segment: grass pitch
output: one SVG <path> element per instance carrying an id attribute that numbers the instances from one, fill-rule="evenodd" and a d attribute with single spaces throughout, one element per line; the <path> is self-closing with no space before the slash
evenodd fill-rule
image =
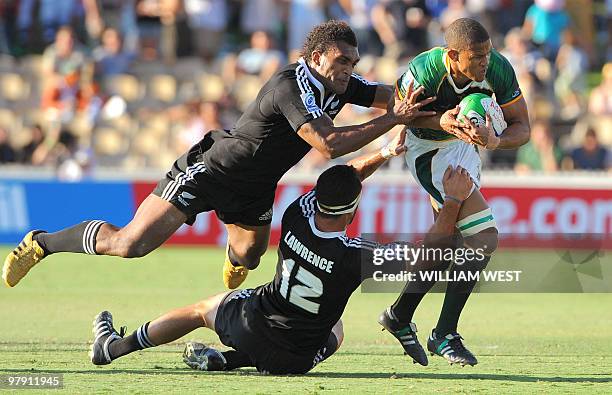
<path id="1" fill-rule="evenodd" d="M 522 393 L 612 393 L 612 294 L 475 294 L 469 301 L 460 323 L 460 332 L 481 363 L 475 367 L 450 366 L 440 357 L 431 357 L 429 367 L 414 365 L 403 355 L 399 344 L 376 323 L 377 316 L 396 296 L 392 294 L 354 294 L 344 315 L 345 341 L 339 352 L 304 376 L 279 377 L 259 375 L 253 368 L 227 373 L 204 373 L 191 370 L 181 362 L 184 341 L 193 340 L 220 345 L 217 337 L 206 329 L 199 330 L 172 344 L 135 353 L 102 368 L 91 365 L 87 355 L 91 338 L 91 320 L 103 308 L 113 312 L 116 326 L 128 325 L 128 334 L 143 323 L 173 308 L 185 305 L 222 290 L 221 271 L 223 253 L 221 249 L 164 248 L 138 260 L 63 254 L 50 256 L 14 289 L 0 288 L 0 375 L 22 372 L 63 373 L 65 393 L 320 393 Z M 442 294 L 426 296 L 415 317 L 423 344 L 429 330 L 435 325 L 442 301 Z M 255 286 L 272 279 L 276 254 L 272 250 L 265 257 L 260 268 L 249 275 L 246 286 Z M 0 257 L 6 256 L 9 248 L 0 248 Z"/>

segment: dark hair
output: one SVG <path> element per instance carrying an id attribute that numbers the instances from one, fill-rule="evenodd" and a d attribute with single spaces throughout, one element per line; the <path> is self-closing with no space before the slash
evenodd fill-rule
<path id="1" fill-rule="evenodd" d="M 485 28 L 476 20 L 468 18 L 461 18 L 452 22 L 448 27 L 445 33 L 445 40 L 449 48 L 457 50 L 465 49 L 472 45 L 483 43 L 491 38 Z"/>
<path id="2" fill-rule="evenodd" d="M 305 40 L 302 51 L 302 55 L 306 60 L 310 60 L 312 52 L 317 51 L 324 53 L 333 45 L 340 41 L 343 41 L 352 46 L 356 47 L 358 46 L 357 39 L 354 32 L 346 22 L 335 20 L 330 20 L 314 27 L 308 34 Z"/>
<path id="3" fill-rule="evenodd" d="M 318 202 L 327 206 L 338 206 L 347 205 L 354 201 L 360 193 L 362 188 L 361 182 L 356 171 L 352 166 L 344 165 L 335 165 L 322 173 L 317 180 L 315 191 L 315 195 Z M 322 213 L 318 210 L 321 215 L 328 217 L 334 217 L 334 215 Z"/>
<path id="4" fill-rule="evenodd" d="M 588 127 L 585 133 L 585 137 L 591 137 L 598 138 L 596 130 L 592 127 Z"/>

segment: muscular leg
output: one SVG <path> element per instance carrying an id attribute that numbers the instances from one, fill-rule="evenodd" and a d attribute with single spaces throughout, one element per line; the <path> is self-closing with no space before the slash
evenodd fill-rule
<path id="1" fill-rule="evenodd" d="M 53 233 L 39 233 L 33 237 L 48 254 L 59 252 L 76 252 L 118 256 L 129 258 L 144 256 L 158 247 L 165 241 L 187 220 L 187 216 L 169 202 L 151 194 L 140 205 L 133 219 L 125 226 L 121 228 L 111 224 L 100 221 L 87 221 L 69 228 Z"/>
<path id="2" fill-rule="evenodd" d="M 214 331 L 215 325 L 215 319 L 219 305 L 228 292 L 224 292 L 210 297 L 192 305 L 175 309 L 150 322 L 144 324 L 130 335 L 122 339 L 112 342 L 109 347 L 109 350 L 112 360 L 138 350 L 156 346 L 174 341 L 191 332 L 198 328 L 206 327 Z"/>
<path id="3" fill-rule="evenodd" d="M 223 292 L 191 305 L 173 310 L 150 322 L 144 324 L 129 336 L 111 343 L 109 347 L 109 352 L 112 359 L 118 358 L 138 350 L 172 342 L 199 328 L 204 327 L 215 331 L 215 320 L 219 305 L 229 292 Z M 234 350 L 228 350 L 221 353 L 225 359 L 224 370 L 231 370 L 242 367 L 253 366 L 248 354 Z"/>
<path id="4" fill-rule="evenodd" d="M 457 327 L 460 315 L 477 281 L 467 281 L 463 282 L 448 282 L 443 307 L 436 328 L 436 333 L 441 336 L 458 331 Z M 498 241 L 498 234 L 497 230 L 494 226 L 494 222 L 489 221 L 489 226 L 484 221 L 480 226 L 482 229 L 470 235 L 469 229 L 469 224 L 465 224 L 459 228 L 468 228 L 462 231 L 463 239 L 465 247 L 476 249 L 483 248 L 485 256 L 483 260 L 477 258 L 466 262 L 462 265 L 455 264 L 451 270 L 469 272 L 469 273 L 482 271 L 488 263 L 491 255 L 497 247 Z M 482 195 L 479 190 L 475 190 L 463 204 L 459 214 L 459 220 L 458 225 L 462 224 L 462 220 L 488 209 L 488 204 Z M 471 227 L 478 230 L 479 228 Z"/>
<path id="5" fill-rule="evenodd" d="M 259 265 L 260 259 L 267 249 L 269 242 L 271 225 L 254 226 L 239 224 L 226 224 L 226 228 L 228 233 L 229 257 L 232 264 L 236 266 L 242 266 L 250 270 L 254 269 Z"/>
<path id="6" fill-rule="evenodd" d="M 430 281 L 411 281 L 406 283 L 401 293 L 393 304 L 391 305 L 390 310 L 393 318 L 399 322 L 406 325 L 411 322 L 412 322 L 413 316 L 418 306 L 426 294 L 432 289 L 436 282 L 434 279 Z M 431 262 L 427 264 L 432 266 L 427 270 L 445 271 L 450 266 L 451 262 Z M 436 209 L 437 205 L 436 201 L 432 198 L 431 198 L 434 221 L 436 220 L 438 213 Z"/>

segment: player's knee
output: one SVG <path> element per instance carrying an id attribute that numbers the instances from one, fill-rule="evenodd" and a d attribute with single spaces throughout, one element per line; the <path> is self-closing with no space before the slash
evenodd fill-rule
<path id="1" fill-rule="evenodd" d="M 203 300 L 191 306 L 192 318 L 197 321 L 199 325 L 203 327 L 207 325 L 207 316 L 210 310 L 208 300 Z"/>
<path id="2" fill-rule="evenodd" d="M 262 256 L 265 252 L 267 246 L 260 245 L 257 243 L 251 243 L 251 244 L 239 246 L 231 246 L 231 250 L 232 258 L 233 262 L 245 267 L 250 270 L 257 268 L 260 262 Z"/>
<path id="3" fill-rule="evenodd" d="M 487 266 L 491 256 L 497 247 L 498 241 L 498 234 L 496 228 L 490 228 L 465 239 L 465 247 L 470 249 L 476 252 L 471 259 L 468 260 L 469 264 L 469 269 L 472 271 L 483 271 Z"/>
<path id="4" fill-rule="evenodd" d="M 343 342 L 344 338 L 343 324 L 341 320 L 338 320 L 338 321 L 334 326 L 332 329 L 332 332 L 336 338 L 337 344 L 336 350 L 337 348 L 338 350 Z"/>
<path id="5" fill-rule="evenodd" d="M 475 250 L 481 250 L 485 256 L 491 256 L 496 250 L 498 246 L 499 241 L 498 234 L 498 230 L 494 227 L 483 230 L 471 236 L 465 238 L 465 245 Z"/>
<path id="6" fill-rule="evenodd" d="M 473 249 L 480 249 L 484 255 L 489 256 L 497 249 L 498 243 L 498 232 L 496 226 L 496 222 L 493 216 L 490 208 L 481 211 L 468 216 L 457 222 L 457 226 L 464 240 L 465 245 Z"/>
<path id="7" fill-rule="evenodd" d="M 252 254 L 246 254 L 242 255 L 234 254 L 233 257 L 233 262 L 250 270 L 257 268 L 260 262 L 260 256 L 259 256 Z"/>

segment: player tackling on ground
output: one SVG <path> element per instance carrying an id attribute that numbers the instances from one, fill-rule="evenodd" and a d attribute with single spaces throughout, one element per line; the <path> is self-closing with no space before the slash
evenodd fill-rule
<path id="1" fill-rule="evenodd" d="M 385 161 L 385 156 L 396 155 L 404 151 L 403 136 L 398 135 L 386 151 L 363 157 L 352 162 L 354 166 L 338 165 L 326 170 L 317 180 L 316 188 L 298 198 L 288 207 L 283 216 L 276 274 L 271 282 L 256 288 L 224 292 L 189 306 L 173 310 L 158 318 L 141 326 L 131 335 L 124 338 L 114 328 L 111 314 L 106 310 L 95 317 L 93 330 L 95 337 L 90 358 L 95 365 L 103 365 L 132 352 L 174 341 L 200 327 L 206 327 L 216 332 L 222 343 L 234 350 L 222 352 L 197 343 L 187 344 L 183 360 L 193 368 L 203 370 L 230 370 L 251 365 L 261 372 L 276 374 L 303 374 L 334 353 L 343 342 L 343 327 L 340 319 L 351 294 L 362 282 L 362 260 L 372 256 L 373 243 L 346 236 L 346 228 L 352 221 L 358 206 L 361 194 L 361 182 Z M 472 181 L 464 169 L 458 168 L 454 170 L 448 167 L 443 182 L 447 198 L 429 235 L 452 235 L 460 208 L 460 202 L 468 196 L 472 187 Z"/>
<path id="2" fill-rule="evenodd" d="M 425 89 L 423 96 L 436 96 L 436 100 L 424 108 L 437 111 L 438 115 L 409 122 L 406 159 L 413 176 L 430 195 L 435 211 L 443 204 L 446 196 L 443 187 L 443 175 L 448 165 L 464 167 L 474 180 L 474 189 L 462 206 L 456 226 L 466 246 L 476 249 L 483 248 L 488 256 L 487 260 L 468 262 L 461 267 L 455 265 L 451 270 L 479 271 L 485 268 L 490 256 L 497 247 L 497 233 L 496 224 L 488 204 L 479 190 L 481 165 L 478 149 L 515 149 L 529 141 L 530 129 L 527 108 L 512 67 L 506 58 L 493 48 L 487 31 L 475 20 L 464 18 L 453 21 L 445 33 L 447 48 L 434 48 L 415 57 L 410 63 L 407 70 L 396 82 L 396 100 L 402 100 L 409 85 Z M 427 348 L 433 354 L 441 355 L 451 363 L 476 365 L 477 360 L 471 352 L 465 348 L 457 331 L 460 314 L 477 281 L 455 283 L 449 282 L 438 322 L 427 341 Z M 427 365 L 427 357 L 416 336 L 416 326 L 411 320 L 419 303 L 434 283 L 420 283 L 412 282 L 407 284 L 403 293 L 394 304 L 381 315 L 379 322 L 399 340 L 406 353 L 423 365 Z M 493 96 L 501 107 L 508 126 L 498 138 L 494 132 L 488 117 L 486 126 L 476 127 L 468 121 L 457 120 L 459 102 L 467 95 L 478 92 Z"/>
<path id="3" fill-rule="evenodd" d="M 345 22 L 330 21 L 314 27 L 306 39 L 302 58 L 279 71 L 260 90 L 255 101 L 250 105 L 231 131 L 214 130 L 177 160 L 165 177 L 142 203 L 131 221 L 121 228 L 100 220 L 86 221 L 55 233 L 36 231 L 28 233 L 18 247 L 5 258 L 2 276 L 7 286 L 13 287 L 42 259 L 53 253 L 66 252 L 121 256 L 128 258 L 145 256 L 163 243 L 184 223 L 192 223 L 199 212 L 214 210 L 227 229 L 228 243 L 223 275 L 225 285 L 231 289 L 238 287 L 245 279 L 249 269 L 255 269 L 268 245 L 273 202 L 277 183 L 284 173 L 301 160 L 313 147 L 329 158 L 341 156 L 359 149 L 399 124 L 405 124 L 420 116 L 431 116 L 434 111 L 420 112 L 420 108 L 430 102 L 430 98 L 416 104 L 415 98 L 425 90 L 409 89 L 404 100 L 393 103 L 393 87 L 369 82 L 352 72 L 359 59 L 355 34 Z M 361 125 L 334 127 L 333 119 L 346 103 L 388 109 L 386 114 Z"/>

